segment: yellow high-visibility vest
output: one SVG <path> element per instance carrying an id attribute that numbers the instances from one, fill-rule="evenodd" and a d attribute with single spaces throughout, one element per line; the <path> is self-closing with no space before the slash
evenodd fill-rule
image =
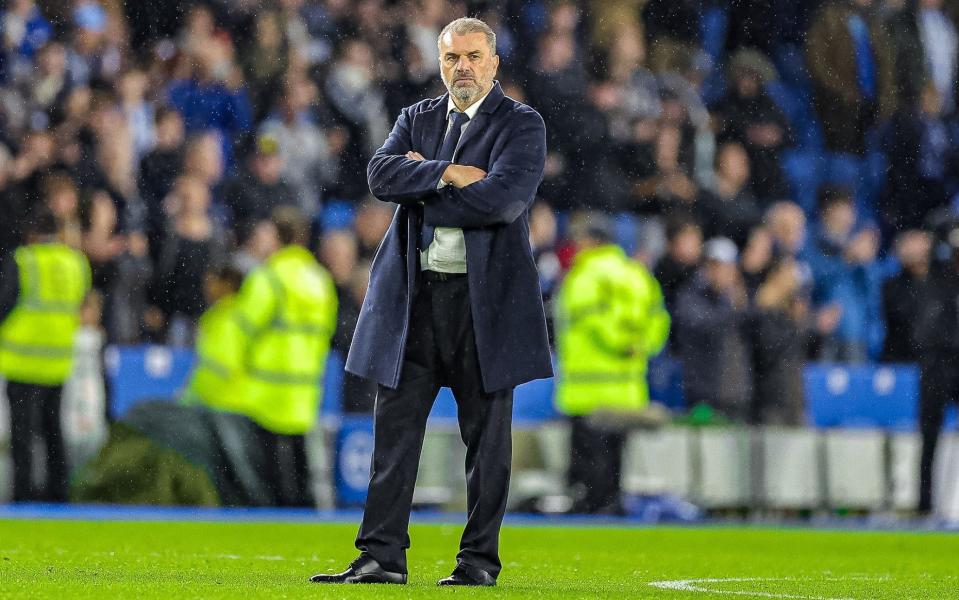
<path id="1" fill-rule="evenodd" d="M 641 409 L 649 404 L 647 377 L 648 358 L 662 351 L 669 333 L 670 317 L 665 308 L 659 284 L 642 264 L 627 257 L 620 247 L 613 245 L 604 245 L 578 253 L 561 287 L 556 304 L 556 337 L 559 366 L 556 382 L 556 403 L 559 410 L 570 415 L 586 415 L 598 409 Z"/>
<path id="2" fill-rule="evenodd" d="M 247 277 L 236 298 L 233 314 L 236 323 L 244 335 L 239 348 L 242 364 L 236 387 L 244 413 L 266 429 L 275 433 L 297 435 L 310 431 L 316 424 L 327 355 L 336 324 L 337 296 L 332 278 L 304 247 L 291 245 L 277 252 Z"/>
<path id="3" fill-rule="evenodd" d="M 182 401 L 187 404 L 203 404 L 217 409 L 246 414 L 249 410 L 239 386 L 243 365 L 242 347 L 247 343 L 235 317 L 235 296 L 231 295 L 220 300 L 207 310 L 199 319 L 196 338 L 196 363 Z"/>
<path id="4" fill-rule="evenodd" d="M 40 243 L 20 247 L 14 252 L 19 274 L 19 296 L 16 306 L 0 326 L 0 374 L 9 381 L 32 384 L 54 386 L 63 384 L 69 377 L 73 366 L 74 342 L 80 323 L 80 308 L 91 286 L 91 275 L 89 263 L 83 254 L 65 245 L 57 243 Z"/>

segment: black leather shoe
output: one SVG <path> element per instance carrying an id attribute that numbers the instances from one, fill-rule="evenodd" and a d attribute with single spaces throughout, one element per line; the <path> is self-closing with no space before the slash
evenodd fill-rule
<path id="1" fill-rule="evenodd" d="M 461 563 L 458 563 L 451 575 L 438 581 L 436 585 L 443 586 L 496 586 L 496 579 L 482 569 Z"/>
<path id="2" fill-rule="evenodd" d="M 309 580 L 313 583 L 347 583 L 388 584 L 407 584 L 407 574 L 387 571 L 373 558 L 365 554 L 361 554 L 358 558 L 354 560 L 346 571 L 338 574 L 317 574 Z"/>

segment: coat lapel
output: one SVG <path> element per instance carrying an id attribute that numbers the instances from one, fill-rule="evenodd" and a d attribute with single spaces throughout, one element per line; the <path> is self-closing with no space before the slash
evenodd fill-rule
<path id="1" fill-rule="evenodd" d="M 438 151 L 448 120 L 447 110 L 448 102 L 448 95 L 443 95 L 436 104 L 434 108 L 421 112 L 414 121 L 414 127 L 418 127 L 419 137 L 419 147 L 412 148 L 428 159 L 433 159 Z"/>
<path id="2" fill-rule="evenodd" d="M 459 157 L 463 148 L 468 148 L 471 140 L 483 134 L 489 121 L 489 115 L 493 113 L 505 97 L 499 82 L 495 81 L 490 91 L 480 107 L 477 113 L 471 121 L 462 136 L 457 145 L 457 151 L 454 156 Z"/>

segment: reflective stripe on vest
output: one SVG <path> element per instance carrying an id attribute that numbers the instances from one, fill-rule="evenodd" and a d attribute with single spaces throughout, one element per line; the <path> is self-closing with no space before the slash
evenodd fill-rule
<path id="1" fill-rule="evenodd" d="M 570 384 L 594 384 L 617 383 L 627 383 L 637 381 L 645 381 L 646 373 L 643 371 L 635 371 L 628 373 L 614 373 L 607 371 L 576 371 L 574 372 L 564 372 L 560 374 L 560 379 L 564 382 Z"/>
<path id="2" fill-rule="evenodd" d="M 65 245 L 53 243 L 24 246 L 16 249 L 15 258 L 20 275 L 18 301 L 13 310 L 0 325 L 0 373 L 12 381 L 45 385 L 60 385 L 67 379 L 72 368 L 74 338 L 79 327 L 79 312 L 90 285 L 90 273 L 88 263 L 83 255 Z"/>
<path id="3" fill-rule="evenodd" d="M 38 345 L 25 345 L 5 340 L 0 339 L 0 348 L 13 353 L 25 356 L 58 359 L 71 359 L 73 356 L 73 347 L 67 347 L 46 346 Z"/>

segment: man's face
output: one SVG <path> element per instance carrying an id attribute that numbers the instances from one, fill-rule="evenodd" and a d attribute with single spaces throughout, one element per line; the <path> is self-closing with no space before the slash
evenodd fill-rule
<path id="1" fill-rule="evenodd" d="M 480 32 L 459 35 L 449 32 L 441 38 L 439 46 L 439 57 L 443 82 L 455 100 L 468 106 L 477 100 L 491 88 L 499 63 L 499 57 L 492 54 L 484 33 Z"/>
<path id="2" fill-rule="evenodd" d="M 706 270 L 707 278 L 712 287 L 718 292 L 724 292 L 734 286 L 738 279 L 738 268 L 736 263 L 730 263 L 713 260 L 709 260 L 706 264 Z"/>

